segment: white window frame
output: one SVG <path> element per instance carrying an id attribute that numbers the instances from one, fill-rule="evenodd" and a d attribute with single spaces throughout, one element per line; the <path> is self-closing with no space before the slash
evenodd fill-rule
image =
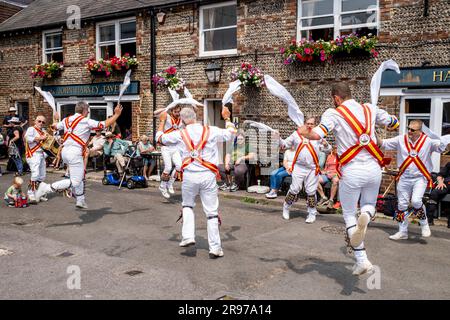
<path id="1" fill-rule="evenodd" d="M 121 49 L 120 45 L 130 43 L 136 43 L 136 37 L 124 39 L 120 39 L 120 26 L 122 23 L 135 22 L 136 24 L 136 34 L 137 32 L 137 28 L 136 17 L 128 17 L 130 18 L 119 19 L 102 22 L 96 24 L 96 56 L 98 61 L 101 57 L 101 47 L 104 46 L 115 45 L 115 57 L 122 57 Z M 115 30 L 115 40 L 111 41 L 105 41 L 100 43 L 100 27 L 110 26 L 114 24 Z M 137 43 L 136 48 L 137 50 Z"/>
<path id="2" fill-rule="evenodd" d="M 302 3 L 304 0 L 297 0 L 297 40 L 301 40 L 301 31 L 308 31 L 318 29 L 333 28 L 333 39 L 337 38 L 341 35 L 341 31 L 349 29 L 366 27 L 371 28 L 376 28 L 378 34 L 380 22 L 380 17 L 379 0 L 377 2 L 376 9 L 357 10 L 351 11 L 342 12 L 342 0 L 333 0 L 333 13 L 324 15 L 302 17 Z M 368 23 L 356 25 L 352 25 L 342 26 L 342 15 L 356 13 L 371 12 L 376 11 L 377 18 L 375 23 Z M 302 27 L 302 20 L 314 18 L 328 17 L 333 16 L 334 24 L 326 24 L 317 26 L 307 27 Z M 308 2 L 315 2 L 318 0 L 306 0 Z"/>
<path id="3" fill-rule="evenodd" d="M 46 44 L 46 36 L 51 35 L 57 34 L 61 34 L 61 38 L 62 40 L 63 33 L 61 29 L 54 29 L 50 30 L 47 30 L 42 32 L 42 42 L 43 60 L 42 58 L 43 63 L 47 63 L 49 62 L 47 59 L 47 54 L 58 53 L 60 52 L 64 54 L 63 46 L 50 49 L 51 50 L 47 49 Z"/>
<path id="4" fill-rule="evenodd" d="M 237 26 L 230 26 L 211 29 L 203 29 L 203 25 L 204 19 L 203 17 L 205 8 L 206 9 L 216 8 L 233 5 L 237 5 L 237 1 L 229 1 L 221 3 L 202 6 L 199 9 L 199 56 L 202 57 L 216 56 L 237 54 L 237 48 L 225 50 L 205 51 L 204 44 L 204 34 L 206 31 L 215 30 L 215 31 L 236 28 L 237 31 Z"/>
<path id="5" fill-rule="evenodd" d="M 108 117 L 113 115 L 113 102 L 109 101 L 97 100 L 85 100 L 88 104 L 92 103 L 99 104 L 105 104 L 103 105 L 98 105 L 88 107 L 91 109 L 102 109 L 106 108 L 106 112 L 107 116 Z M 61 117 L 61 106 L 69 104 L 74 104 L 76 105 L 79 101 L 80 100 L 68 99 L 58 99 L 57 102 L 57 112 Z M 87 118 L 91 119 L 90 118 L 91 113 L 89 113 Z M 103 119 L 102 121 L 106 120 L 107 119 Z"/>

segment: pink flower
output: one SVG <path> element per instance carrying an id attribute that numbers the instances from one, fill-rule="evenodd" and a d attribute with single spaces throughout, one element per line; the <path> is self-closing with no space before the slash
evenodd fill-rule
<path id="1" fill-rule="evenodd" d="M 313 50 L 309 48 L 305 48 L 304 51 L 306 55 L 308 55 L 312 54 Z"/>
<path id="2" fill-rule="evenodd" d="M 285 52 L 285 48 L 281 48 L 280 51 L 281 54 L 284 54 Z"/>
<path id="3" fill-rule="evenodd" d="M 166 70 L 167 75 L 168 74 L 171 75 L 175 75 L 177 72 L 176 68 L 172 66 L 170 67 Z"/>

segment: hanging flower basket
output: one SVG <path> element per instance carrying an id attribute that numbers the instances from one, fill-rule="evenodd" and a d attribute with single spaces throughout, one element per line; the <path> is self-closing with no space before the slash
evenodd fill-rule
<path id="1" fill-rule="evenodd" d="M 97 61 L 93 57 L 86 61 L 85 68 L 90 72 L 92 76 L 97 77 L 109 77 L 114 74 L 121 74 L 128 71 L 129 69 L 133 69 L 137 68 L 138 64 L 136 57 L 132 57 L 128 54 L 126 54 L 122 57 L 114 57 L 108 60 L 100 59 Z"/>
<path id="2" fill-rule="evenodd" d="M 156 87 L 163 88 L 168 88 L 174 90 L 179 91 L 183 90 L 186 83 L 185 83 L 184 79 L 178 76 L 178 74 L 177 70 L 174 66 L 170 66 L 170 67 L 163 71 L 157 74 L 152 77 L 152 80 Z"/>
<path id="3" fill-rule="evenodd" d="M 34 80 L 34 78 L 51 79 L 56 78 L 60 76 L 63 69 L 64 69 L 64 65 L 54 61 L 50 61 L 50 62 L 43 64 L 39 64 L 34 66 L 31 71 L 31 76 Z"/>
<path id="4" fill-rule="evenodd" d="M 263 87 L 265 85 L 264 80 L 264 75 L 261 70 L 253 66 L 249 63 L 245 62 L 241 64 L 240 68 L 235 68 L 231 73 L 231 80 L 233 81 L 240 80 L 244 87 L 248 87 L 259 88 Z"/>
<path id="5" fill-rule="evenodd" d="M 371 35 L 359 37 L 358 34 L 351 34 L 342 36 L 331 41 L 317 40 L 319 41 L 307 40 L 304 39 L 298 42 L 293 39 L 287 48 L 281 48 L 280 51 L 284 58 L 283 63 L 285 65 L 289 65 L 295 62 L 300 62 L 300 63 L 316 61 L 324 62 L 332 60 L 337 57 L 364 56 L 376 58 L 379 55 L 375 48 L 378 38 Z"/>

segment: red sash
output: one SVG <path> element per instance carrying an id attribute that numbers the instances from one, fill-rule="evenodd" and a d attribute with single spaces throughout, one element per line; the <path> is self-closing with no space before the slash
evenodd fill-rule
<path id="1" fill-rule="evenodd" d="M 204 126 L 203 129 L 201 138 L 198 144 L 195 146 L 186 129 L 185 129 L 180 132 L 182 137 L 183 141 L 191 155 L 190 157 L 187 157 L 183 160 L 181 168 L 181 172 L 183 172 L 185 167 L 192 163 L 196 161 L 200 163 L 203 166 L 215 173 L 216 177 L 220 180 L 220 175 L 218 167 L 214 164 L 209 162 L 202 159 L 200 155 L 206 144 L 208 140 L 210 134 L 210 130 L 208 126 Z"/>
<path id="2" fill-rule="evenodd" d="M 30 149 L 29 146 L 28 142 L 26 141 L 25 145 L 26 149 L 26 158 L 31 158 L 36 151 L 42 146 L 43 142 L 44 141 L 41 141 L 34 146 L 34 147 Z M 33 128 L 39 133 L 39 135 L 43 136 L 45 135 L 43 131 L 42 131 L 36 127 Z"/>
<path id="3" fill-rule="evenodd" d="M 399 181 L 400 177 L 413 162 L 419 170 L 424 176 L 428 181 L 428 188 L 432 188 L 433 184 L 433 180 L 431 176 L 426 167 L 418 155 L 426 140 L 427 136 L 423 132 L 416 142 L 414 146 L 409 142 L 407 134 L 404 138 L 405 145 L 409 154 L 408 156 L 404 161 L 399 168 L 399 172 L 396 178 Z"/>
<path id="4" fill-rule="evenodd" d="M 171 126 L 170 128 L 165 131 L 164 130 L 164 134 L 167 134 L 174 131 L 179 129 L 180 128 L 181 120 L 179 117 L 176 121 L 172 116 L 170 116 Z"/>
<path id="5" fill-rule="evenodd" d="M 365 120 L 365 127 L 361 124 L 351 111 L 346 106 L 342 105 L 336 109 L 352 129 L 356 135 L 359 142 L 352 147 L 345 151 L 342 155 L 338 157 L 338 166 L 337 171 L 339 176 L 341 176 L 340 167 L 346 165 L 353 159 L 354 159 L 359 152 L 364 149 L 368 151 L 378 162 L 382 167 L 384 155 L 375 142 L 371 139 L 372 129 L 371 123 L 372 117 L 371 112 L 368 106 L 362 104 Z"/>
<path id="6" fill-rule="evenodd" d="M 67 142 L 66 141 L 69 137 L 79 144 L 83 149 L 83 153 L 85 151 L 86 147 L 86 142 L 85 142 L 78 136 L 73 133 L 73 132 L 78 124 L 85 118 L 83 115 L 78 116 L 69 126 L 69 118 L 66 118 L 65 120 L 66 132 L 64 136 L 63 137 L 63 142 Z"/>
<path id="7" fill-rule="evenodd" d="M 320 168 L 319 161 L 317 154 L 310 142 L 305 143 L 304 139 L 299 132 L 299 130 L 296 131 L 300 139 L 300 142 L 297 148 L 292 164 L 291 168 L 291 172 L 293 172 L 295 165 L 297 161 L 298 157 L 305 146 L 308 149 L 314 161 L 316 167 L 315 172 L 316 176 L 320 172 Z"/>

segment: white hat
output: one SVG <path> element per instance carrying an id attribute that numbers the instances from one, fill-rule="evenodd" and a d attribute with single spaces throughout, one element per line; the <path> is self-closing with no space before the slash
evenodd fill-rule
<path id="1" fill-rule="evenodd" d="M 8 121 L 10 122 L 17 123 L 21 123 L 20 119 L 17 117 L 13 117 Z"/>
<path id="2" fill-rule="evenodd" d="M 107 138 L 111 137 L 115 137 L 115 135 L 111 132 L 107 131 L 109 132 L 106 132 L 105 137 Z"/>
<path id="3" fill-rule="evenodd" d="M 15 112 L 18 110 L 13 106 L 9 108 L 9 111 L 13 111 Z"/>

